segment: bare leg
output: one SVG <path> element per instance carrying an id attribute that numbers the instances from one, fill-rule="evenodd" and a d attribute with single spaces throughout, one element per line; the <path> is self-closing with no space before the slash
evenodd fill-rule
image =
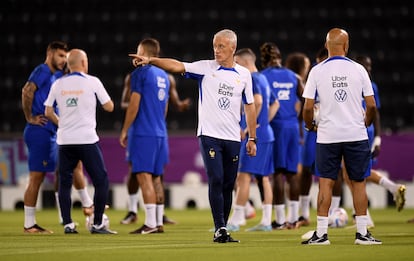
<path id="1" fill-rule="evenodd" d="M 36 206 L 40 187 L 45 177 L 45 173 L 32 171 L 29 175 L 29 181 L 26 189 L 24 195 L 24 223 L 25 233 L 53 233 L 53 232 L 45 229 L 38 226 L 36 220 Z"/>
<path id="2" fill-rule="evenodd" d="M 332 191 L 335 181 L 335 180 L 327 178 L 324 178 L 320 177 L 319 180 L 319 190 L 317 204 L 317 229 L 316 234 L 319 238 L 327 234 L 328 228 L 328 214 L 329 208 L 331 204 Z"/>
<path id="3" fill-rule="evenodd" d="M 367 214 L 368 200 L 366 192 L 366 184 L 365 179 L 363 182 L 359 182 L 353 181 L 351 180 L 353 200 L 355 211 L 356 216 L 365 215 Z"/>
<path id="4" fill-rule="evenodd" d="M 32 171 L 29 175 L 29 182 L 26 189 L 24 196 L 24 205 L 27 206 L 31 207 L 35 207 L 37 202 L 39 190 L 45 176 L 45 173 Z"/>
<path id="5" fill-rule="evenodd" d="M 137 176 L 138 182 L 140 185 L 143 197 L 145 208 L 146 217 L 145 218 L 145 223 L 144 223 L 147 227 L 154 228 L 156 227 L 156 202 L 157 198 L 152 178 L 152 175 L 149 173 L 139 173 L 135 176 Z"/>

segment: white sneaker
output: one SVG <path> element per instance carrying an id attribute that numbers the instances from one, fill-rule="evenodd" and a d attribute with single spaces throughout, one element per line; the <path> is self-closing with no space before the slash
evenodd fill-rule
<path id="1" fill-rule="evenodd" d="M 357 232 L 356 235 L 355 244 L 360 245 L 377 245 L 382 244 L 382 241 L 378 240 L 373 237 L 372 236 L 368 230 L 366 235 L 364 235 L 364 236 Z"/>

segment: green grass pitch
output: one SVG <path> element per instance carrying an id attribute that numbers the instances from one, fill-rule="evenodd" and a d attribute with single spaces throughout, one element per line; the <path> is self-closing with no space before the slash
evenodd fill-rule
<path id="1" fill-rule="evenodd" d="M 354 245 L 355 228 L 351 227 L 345 228 L 329 229 L 330 246 L 313 246 L 301 245 L 301 235 L 315 228 L 316 213 L 313 209 L 311 226 L 298 229 L 266 232 L 244 232 L 245 228 L 255 225 L 260 221 L 261 212 L 259 210 L 255 219 L 248 220 L 246 227 L 241 227 L 241 231 L 232 233 L 233 237 L 239 239 L 241 243 L 232 243 L 220 244 L 212 242 L 213 233 L 208 231 L 213 227 L 211 215 L 209 210 L 166 210 L 167 215 L 179 224 L 164 226 L 165 234 L 135 235 L 127 234 L 141 225 L 144 219 L 144 211 L 140 210 L 138 223 L 129 225 L 122 225 L 118 223 L 127 212 L 110 209 L 106 211 L 110 219 L 110 226 L 112 230 L 118 231 L 118 235 L 92 235 L 85 229 L 85 219 L 81 210 L 76 208 L 72 210 L 74 221 L 79 223 L 77 235 L 64 235 L 62 226 L 58 222 L 57 211 L 53 209 L 45 209 L 37 212 L 37 220 L 40 225 L 55 232 L 50 235 L 29 235 L 23 233 L 23 210 L 0 212 L 0 261 L 17 260 L 34 260 L 38 261 L 61 260 L 91 261 L 96 260 L 138 260 L 142 261 L 153 260 L 184 261 L 197 260 L 222 260 L 226 261 L 235 260 L 274 260 L 287 261 L 300 260 L 304 261 L 317 260 L 373 260 L 377 261 L 384 260 L 390 261 L 414 260 L 414 224 L 407 223 L 408 219 L 414 218 L 414 209 L 405 209 L 398 213 L 394 208 L 369 210 L 376 226 L 370 230 L 374 236 L 383 241 L 383 245 L 369 246 Z"/>

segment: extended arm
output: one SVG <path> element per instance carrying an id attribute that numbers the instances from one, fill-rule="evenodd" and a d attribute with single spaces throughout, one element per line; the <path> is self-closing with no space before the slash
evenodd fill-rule
<path id="1" fill-rule="evenodd" d="M 182 62 L 175 59 L 167 58 L 150 57 L 142 56 L 135 54 L 129 54 L 130 57 L 134 57 L 135 59 L 133 63 L 136 67 L 142 65 L 151 64 L 172 73 L 184 73 L 185 71 L 184 65 Z"/>

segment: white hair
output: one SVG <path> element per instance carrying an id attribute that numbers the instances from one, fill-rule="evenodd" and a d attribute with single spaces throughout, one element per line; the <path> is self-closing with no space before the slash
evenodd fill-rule
<path id="1" fill-rule="evenodd" d="M 220 36 L 224 37 L 228 39 L 233 43 L 235 48 L 237 47 L 237 36 L 235 32 L 229 29 L 223 29 L 215 34 L 214 37 L 215 38 L 216 36 Z"/>

